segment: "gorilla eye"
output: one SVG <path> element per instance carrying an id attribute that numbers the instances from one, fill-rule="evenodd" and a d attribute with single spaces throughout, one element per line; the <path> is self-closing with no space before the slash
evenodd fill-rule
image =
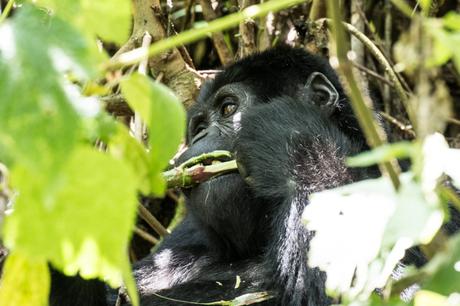
<path id="1" fill-rule="evenodd" d="M 220 111 L 222 117 L 228 117 L 234 114 L 238 108 L 238 104 L 236 102 L 235 104 L 235 99 L 231 97 L 226 97 L 223 101 Z"/>

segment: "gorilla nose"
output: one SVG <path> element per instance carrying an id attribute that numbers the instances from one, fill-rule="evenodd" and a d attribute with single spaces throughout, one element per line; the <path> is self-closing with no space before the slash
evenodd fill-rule
<path id="1" fill-rule="evenodd" d="M 199 133 L 194 136 L 191 142 L 192 146 L 194 144 L 208 135 L 208 129 L 204 129 L 199 132 Z"/>
<path id="2" fill-rule="evenodd" d="M 193 145 L 197 143 L 199 141 L 207 137 L 216 136 L 220 136 L 220 133 L 221 135 L 219 128 L 216 126 L 212 125 L 208 127 L 204 129 L 203 129 L 192 138 L 191 145 Z"/>

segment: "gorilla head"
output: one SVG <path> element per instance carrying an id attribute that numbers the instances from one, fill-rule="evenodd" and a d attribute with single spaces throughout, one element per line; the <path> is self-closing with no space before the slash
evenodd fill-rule
<path id="1" fill-rule="evenodd" d="M 360 150 L 363 145 L 363 138 L 335 73 L 326 61 L 302 50 L 285 47 L 278 48 L 246 58 L 225 69 L 203 87 L 196 103 L 189 111 L 187 141 L 189 148 L 179 159 L 179 163 L 198 155 L 216 150 L 227 150 L 235 154 L 243 177 L 236 172 L 216 177 L 185 192 L 189 211 L 207 232 L 220 253 L 240 258 L 263 251 L 272 230 L 271 217 L 276 207 L 288 198 L 292 197 L 296 183 L 292 177 L 297 158 L 302 159 L 302 144 L 288 143 L 297 139 L 301 142 L 315 139 L 339 150 L 353 140 L 355 144 L 353 150 Z M 332 184 L 324 177 L 309 180 L 325 187 Z M 304 164 L 299 170 L 304 175 L 308 175 L 310 165 Z"/>

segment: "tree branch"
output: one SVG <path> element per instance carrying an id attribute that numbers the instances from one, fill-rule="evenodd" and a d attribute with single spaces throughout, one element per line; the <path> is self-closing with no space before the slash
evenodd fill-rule
<path id="1" fill-rule="evenodd" d="M 214 46 L 218 54 L 219 58 L 221 62 L 224 66 L 229 64 L 233 62 L 234 56 L 229 48 L 226 43 L 224 36 L 222 32 L 216 32 L 212 34 L 212 38 Z M 218 18 L 211 4 L 211 0 L 200 0 L 200 4 L 202 8 L 202 12 L 205 20 L 209 22 Z"/>
<path id="2" fill-rule="evenodd" d="M 239 42 L 239 51 L 238 49 L 239 58 L 243 58 L 254 53 L 257 49 L 256 47 L 255 28 L 255 24 L 254 19 L 248 18 L 240 22 L 239 29 L 239 35 L 240 33 Z M 252 5 L 255 4 L 255 0 L 238 0 L 240 10 L 243 10 Z"/>

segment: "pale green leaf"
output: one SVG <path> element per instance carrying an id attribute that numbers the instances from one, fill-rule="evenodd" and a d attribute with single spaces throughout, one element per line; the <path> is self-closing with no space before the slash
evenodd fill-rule
<path id="1" fill-rule="evenodd" d="M 3 268 L 3 273 L 0 285 L 0 305 L 5 306 L 44 306 L 48 305 L 48 296 L 50 288 L 50 277 L 47 262 L 42 260 L 34 260 L 18 252 L 14 252 L 9 255 Z"/>
<path id="2" fill-rule="evenodd" d="M 380 163 L 389 161 L 393 159 L 408 158 L 413 154 L 413 144 L 409 142 L 398 142 L 400 143 L 388 144 L 384 145 L 371 150 L 372 151 L 367 151 L 355 156 L 347 158 L 346 163 L 349 167 L 366 167 Z"/>
<path id="3" fill-rule="evenodd" d="M 163 195 L 166 187 L 161 171 L 167 166 L 169 161 L 176 152 L 184 136 L 185 130 L 185 112 L 182 105 L 178 99 L 169 88 L 159 83 L 151 81 L 148 77 L 138 74 L 134 74 L 122 82 L 122 92 L 133 109 L 138 112 L 149 128 L 149 143 L 150 149 L 149 156 L 151 187 L 152 193 L 158 196 Z"/>
<path id="4" fill-rule="evenodd" d="M 123 269 L 127 260 L 127 249 L 134 222 L 137 205 L 136 190 L 137 182 L 132 170 L 122 162 L 110 156 L 88 148 L 79 148 L 73 154 L 52 186 L 44 185 L 43 177 L 35 175 L 31 180 L 31 173 L 23 168 L 14 168 L 12 172 L 12 185 L 21 191 L 15 203 L 14 212 L 5 219 L 5 244 L 12 249 L 19 250 L 29 256 L 49 260 L 55 266 L 69 275 L 74 275 L 79 271 L 82 276 L 88 278 L 100 277 L 113 286 L 121 285 Z"/>
<path id="5" fill-rule="evenodd" d="M 109 150 L 111 154 L 117 158 L 124 160 L 132 167 L 139 181 L 139 185 L 138 188 L 141 193 L 146 194 L 150 194 L 150 189 L 149 158 L 146 150 L 134 137 L 130 135 L 126 127 L 120 124 L 118 124 L 116 133 L 109 143 Z"/>
<path id="6" fill-rule="evenodd" d="M 326 287 L 330 295 L 344 294 L 349 298 L 367 299 L 374 289 L 383 287 L 407 249 L 416 244 L 428 242 L 439 229 L 443 220 L 443 210 L 439 202 L 430 202 L 425 198 L 420 186 L 413 181 L 411 173 L 400 175 L 401 185 L 400 190 L 396 193 L 388 177 L 368 180 L 310 195 L 310 203 L 305 209 L 303 216 L 307 228 L 316 233 L 310 244 L 308 265 L 318 267 L 327 273 Z"/>
<path id="7" fill-rule="evenodd" d="M 447 174 L 453 179 L 453 183 L 460 188 L 460 149 L 453 149 L 449 148 L 448 144 L 443 135 L 436 133 L 427 137 L 423 145 L 423 161 L 422 184 L 425 193 L 435 192 L 434 191 L 442 174 Z"/>
<path id="8" fill-rule="evenodd" d="M 146 77 L 140 74 L 132 74 L 127 78 L 123 79 L 120 83 L 122 93 L 130 107 L 141 116 L 142 120 L 149 126 L 151 122 L 152 107 L 153 99 L 151 85 L 151 81 Z"/>
<path id="9" fill-rule="evenodd" d="M 104 40 L 121 44 L 126 41 L 130 33 L 131 23 L 131 0 L 67 0 L 38 0 L 37 4 L 48 8 L 52 10 L 58 15 L 72 23 L 89 35 L 93 36 L 97 36 Z"/>
<path id="10" fill-rule="evenodd" d="M 446 28 L 456 31 L 460 31 L 460 14 L 459 14 L 452 11 L 448 13 L 443 17 L 443 23 Z"/>
<path id="11" fill-rule="evenodd" d="M 152 83 L 152 93 L 154 100 L 152 106 L 149 143 L 150 145 L 150 156 L 152 173 L 158 173 L 154 178 L 157 182 L 164 181 L 161 171 L 167 166 L 169 161 L 177 151 L 185 133 L 185 111 L 180 101 L 172 92 L 169 88 L 159 83 Z M 154 192 L 156 194 L 164 194 L 164 187 L 162 186 L 161 190 Z"/>
<path id="12" fill-rule="evenodd" d="M 71 151 L 76 141 L 79 124 L 76 108 L 80 101 L 78 96 L 70 95 L 66 84 L 68 84 L 62 75 L 63 72 L 72 72 L 84 78 L 92 75 L 92 62 L 87 51 L 87 45 L 80 35 L 59 19 L 50 17 L 40 11 L 26 5 L 19 10 L 13 18 L 0 26 L 0 108 L 0 147 L 4 148 L 0 154 L 0 159 L 7 153 L 10 160 L 12 159 L 31 169 L 41 172 L 59 168 Z"/>

